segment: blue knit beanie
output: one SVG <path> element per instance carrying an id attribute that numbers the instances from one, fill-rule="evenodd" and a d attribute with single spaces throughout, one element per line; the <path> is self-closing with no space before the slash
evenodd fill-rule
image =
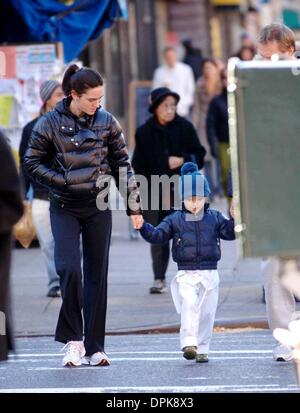
<path id="1" fill-rule="evenodd" d="M 210 188 L 208 182 L 206 178 L 198 169 L 198 165 L 192 162 L 185 162 L 181 168 L 181 176 L 179 180 L 179 193 L 182 200 L 189 197 L 196 196 L 206 197 L 211 193 Z"/>

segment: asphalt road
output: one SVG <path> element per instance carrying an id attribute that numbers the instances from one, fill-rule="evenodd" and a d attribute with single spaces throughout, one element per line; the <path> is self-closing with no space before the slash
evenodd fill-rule
<path id="1" fill-rule="evenodd" d="M 205 364 L 199 364 L 184 359 L 179 349 L 178 334 L 129 335 L 107 336 L 106 343 L 106 351 L 111 360 L 111 367 L 95 367 L 85 366 L 70 369 L 61 366 L 62 353 L 59 352 L 62 346 L 50 337 L 17 338 L 17 356 L 10 356 L 9 362 L 0 363 L 0 393 L 8 392 L 31 393 L 149 393 L 274 393 L 299 393 L 294 362 L 279 363 L 272 360 L 273 338 L 268 330 L 250 330 L 246 331 L 214 333 L 209 362 Z"/>

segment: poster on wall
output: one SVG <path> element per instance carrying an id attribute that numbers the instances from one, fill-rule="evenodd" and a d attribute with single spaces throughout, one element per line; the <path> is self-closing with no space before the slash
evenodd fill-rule
<path id="1" fill-rule="evenodd" d="M 24 125 L 38 115 L 42 103 L 40 99 L 39 92 L 40 85 L 46 80 L 51 79 L 60 79 L 63 71 L 63 60 L 62 45 L 59 43 L 47 43 L 45 44 L 26 44 L 11 46 L 0 46 L 1 68 L 0 97 L 0 127 L 5 133 L 10 140 L 13 149 L 18 150 L 22 131 Z"/>

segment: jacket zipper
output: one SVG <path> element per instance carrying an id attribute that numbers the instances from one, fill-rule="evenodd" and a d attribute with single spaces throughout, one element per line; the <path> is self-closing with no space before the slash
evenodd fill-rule
<path id="1" fill-rule="evenodd" d="M 197 226 L 198 222 L 196 220 L 195 223 L 194 223 L 196 227 L 196 249 L 197 253 L 196 260 L 198 262 L 200 262 L 200 234 L 198 224 Z"/>

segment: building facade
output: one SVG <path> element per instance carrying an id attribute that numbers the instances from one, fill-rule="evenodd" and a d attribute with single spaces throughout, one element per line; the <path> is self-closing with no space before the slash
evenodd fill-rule
<path id="1" fill-rule="evenodd" d="M 104 75 L 106 87 L 106 94 L 105 107 L 120 119 L 126 132 L 128 132 L 128 120 L 130 116 L 129 93 L 130 84 L 134 81 L 150 81 L 156 67 L 162 63 L 162 52 L 165 46 L 172 45 L 178 50 L 179 58 L 183 58 L 182 40 L 190 39 L 195 47 L 200 48 L 204 57 L 215 56 L 225 61 L 239 50 L 241 34 L 247 30 L 254 38 L 262 25 L 267 24 L 268 19 L 278 20 L 282 19 L 282 0 L 127 0 L 128 20 L 119 20 L 98 39 L 89 43 L 80 57 L 85 63 L 98 70 Z M 299 4 L 298 0 L 284 0 L 292 5 Z M 129 142 L 134 142 L 131 135 Z"/>

